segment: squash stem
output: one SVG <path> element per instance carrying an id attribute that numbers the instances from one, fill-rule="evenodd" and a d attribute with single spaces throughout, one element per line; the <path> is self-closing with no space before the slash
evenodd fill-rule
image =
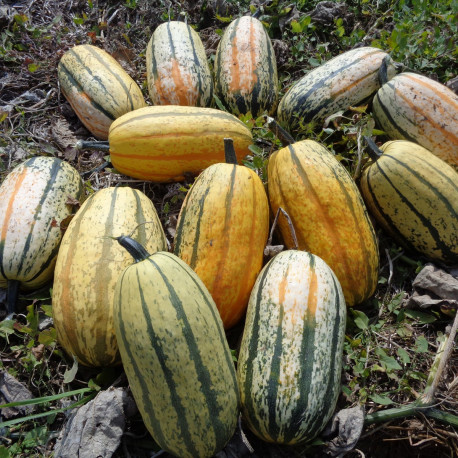
<path id="1" fill-rule="evenodd" d="M 225 158 L 226 163 L 231 164 L 237 165 L 238 164 L 236 154 L 234 147 L 232 138 L 224 138 L 224 142 Z"/>
<path id="2" fill-rule="evenodd" d="M 283 146 L 287 146 L 291 144 L 296 143 L 294 137 L 287 131 L 280 126 L 274 118 L 267 116 L 267 125 L 269 129 L 281 142 Z"/>
<path id="3" fill-rule="evenodd" d="M 94 150 L 105 151 L 109 151 L 109 142 L 107 141 L 88 141 L 78 140 L 76 144 L 76 148 L 80 150 Z"/>
<path id="4" fill-rule="evenodd" d="M 16 308 L 20 283 L 20 281 L 16 280 L 8 280 L 7 285 L 7 315 L 13 314 L 16 312 Z"/>
<path id="5" fill-rule="evenodd" d="M 373 140 L 368 136 L 364 136 L 364 138 L 367 144 L 367 150 L 370 158 L 375 162 L 381 157 L 383 153 Z"/>
<path id="6" fill-rule="evenodd" d="M 130 237 L 126 236 L 120 236 L 116 238 L 116 239 L 120 245 L 126 249 L 129 253 L 134 258 L 135 262 L 140 262 L 148 258 L 150 255 L 142 245 L 138 242 Z"/>

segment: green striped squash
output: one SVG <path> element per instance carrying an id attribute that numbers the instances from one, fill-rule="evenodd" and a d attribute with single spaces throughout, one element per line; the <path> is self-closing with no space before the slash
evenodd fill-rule
<path id="1" fill-rule="evenodd" d="M 331 152 L 317 142 L 310 140 L 304 140 L 288 146 L 274 153 L 270 158 L 268 166 L 268 189 L 271 208 L 275 215 L 280 206 L 289 214 L 296 233 L 299 249 L 308 251 L 322 258 L 334 271 L 343 289 L 347 304 L 351 306 L 363 302 L 373 294 L 377 285 L 379 260 L 376 235 L 360 193 L 355 183 L 344 167 L 337 161 Z M 280 230 L 287 248 L 295 247 L 288 222 L 285 217 L 281 214 L 278 221 Z"/>
<path id="2" fill-rule="evenodd" d="M 453 168 L 426 149 L 410 141 L 398 140 L 385 143 L 381 148 L 382 154 L 364 170 L 360 184 L 362 194 L 369 210 L 383 229 L 406 248 L 420 253 L 430 259 L 452 264 L 458 263 L 458 174 Z"/>
<path id="3" fill-rule="evenodd" d="M 158 26 L 155 30 L 148 44 L 146 52 L 146 62 L 148 89 L 153 105 L 176 105 L 205 107 L 211 105 L 213 101 L 213 81 L 203 44 L 198 34 L 187 23 L 176 21 L 169 21 Z"/>
<path id="4" fill-rule="evenodd" d="M 310 441 L 320 433 L 333 413 L 339 396 L 346 320 L 346 307 L 341 287 L 335 275 L 326 263 L 317 256 L 303 251 L 289 250 L 276 255 L 262 270 L 251 293 L 237 367 L 237 376 L 241 398 L 242 414 L 250 429 L 262 439 L 268 442 L 291 445 Z"/>
<path id="5" fill-rule="evenodd" d="M 217 48 L 214 67 L 215 75 L 215 90 L 218 96 L 229 111 L 237 115 L 251 112 L 253 117 L 257 117 L 265 111 L 271 114 L 276 110 L 278 95 L 278 86 L 277 67 L 275 55 L 271 41 L 263 25 L 258 19 L 248 16 L 243 16 L 231 22 L 225 30 Z"/>
<path id="6" fill-rule="evenodd" d="M 226 329 L 233 327 L 244 316 L 252 287 L 263 264 L 263 255 L 269 231 L 269 204 L 263 183 L 257 174 L 247 167 L 231 163 L 221 163 L 210 166 L 201 173 L 187 194 L 179 215 L 174 243 L 174 253 L 187 263 L 198 275 L 208 289 L 217 306 Z"/>
<path id="7" fill-rule="evenodd" d="M 380 70 L 388 80 L 396 74 L 396 67 L 388 54 L 379 49 L 371 47 L 362 47 L 348 51 L 337 56 L 320 66 L 309 72 L 296 82 L 286 93 L 281 100 L 278 107 L 278 120 L 282 126 L 290 130 L 295 130 L 302 124 L 313 122 L 319 123 L 329 116 L 341 110 L 346 110 L 351 106 L 356 106 L 368 99 L 380 88 L 379 75 Z"/>
<path id="8" fill-rule="evenodd" d="M 71 222 L 63 238 L 56 263 L 52 300 L 54 324 L 57 331 L 58 340 L 68 354 L 76 356 L 79 363 L 88 366 L 106 366 L 119 363 L 119 353 L 114 331 L 113 312 L 114 289 L 118 278 L 124 268 L 130 264 L 130 257 L 120 249 L 114 238 L 129 232 L 152 252 L 167 249 L 165 235 L 152 202 L 140 191 L 127 187 L 102 189 L 91 195 L 84 203 Z"/>
<path id="9" fill-rule="evenodd" d="M 62 56 L 58 65 L 58 77 L 61 90 L 80 120 L 89 131 L 96 137 L 103 140 L 107 139 L 110 125 L 118 117 L 128 112 L 145 106 L 143 95 L 139 87 L 116 60 L 103 50 L 95 46 L 86 44 L 73 47 Z"/>
<path id="10" fill-rule="evenodd" d="M 238 161 L 250 153 L 248 147 L 253 141 L 252 134 L 246 125 L 231 114 L 216 109 L 208 108 L 177 106 L 146 107 L 124 115 L 116 120 L 110 128 L 109 139 L 111 160 L 114 167 L 123 174 L 136 178 L 158 182 L 182 181 L 189 175 L 198 175 L 202 170 L 215 163 L 224 162 L 224 138 L 229 137 L 233 139 Z"/>
<path id="11" fill-rule="evenodd" d="M 16 282 L 24 289 L 31 290 L 39 288 L 52 279 L 57 254 L 62 237 L 61 223 L 72 214 L 74 201 L 83 197 L 83 184 L 78 171 L 69 164 L 57 158 L 36 156 L 25 161 L 10 172 L 0 186 L 0 287 L 5 288 L 8 282 Z"/>
<path id="12" fill-rule="evenodd" d="M 373 101 L 373 115 L 379 127 L 384 130 L 390 139 L 402 139 L 417 143 L 429 150 L 440 158 L 458 169 L 458 95 L 442 84 L 422 75 L 406 72 L 396 76 L 382 86 L 377 92 Z"/>
<path id="13" fill-rule="evenodd" d="M 205 286 L 189 266 L 174 255 L 166 252 L 159 252 L 149 256 L 145 250 L 137 248 L 127 237 L 119 241 L 132 253 L 136 262 L 124 270 L 117 283 L 114 302 L 116 335 L 118 339 L 122 360 L 132 392 L 145 424 L 154 439 L 164 450 L 183 458 L 211 457 L 222 449 L 232 436 L 236 426 L 239 410 L 239 396 L 234 365 L 221 320 L 215 304 Z"/>

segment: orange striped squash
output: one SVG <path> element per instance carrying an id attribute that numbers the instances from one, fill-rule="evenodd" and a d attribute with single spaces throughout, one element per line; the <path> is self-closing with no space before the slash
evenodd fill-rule
<path id="1" fill-rule="evenodd" d="M 309 72 L 296 82 L 286 93 L 281 100 L 278 107 L 278 119 L 281 125 L 290 130 L 294 130 L 302 124 L 313 122 L 319 123 L 329 116 L 341 110 L 345 110 L 373 97 L 374 93 L 380 88 L 379 74 L 388 80 L 396 74 L 397 67 L 388 54 L 380 49 L 372 47 L 362 47 L 348 51 L 337 56 Z"/>
<path id="2" fill-rule="evenodd" d="M 199 35 L 186 23 L 175 21 L 169 21 L 158 26 L 154 32 L 147 46 L 146 55 L 147 80 L 149 93 L 153 104 L 158 105 L 210 106 L 213 100 L 213 82 L 204 47 Z"/>
<path id="3" fill-rule="evenodd" d="M 174 245 L 174 253 L 188 264 L 200 277 L 214 299 L 226 329 L 235 325 L 244 315 L 252 288 L 263 263 L 263 252 L 267 240 L 269 227 L 269 211 L 268 200 L 261 180 L 257 174 L 249 168 L 231 163 L 221 163 L 210 166 L 200 174 L 187 195 L 179 215 Z"/>
<path id="4" fill-rule="evenodd" d="M 377 123 L 391 139 L 402 139 L 417 143 L 427 149 L 440 158 L 456 168 L 458 167 L 458 95 L 442 84 L 422 75 L 406 72 L 396 76 L 386 83 L 378 90 L 373 102 L 373 114 Z"/>
<path id="5" fill-rule="evenodd" d="M 270 204 L 275 214 L 280 206 L 289 214 L 296 232 L 299 249 L 308 251 L 320 257 L 329 265 L 336 275 L 342 287 L 347 304 L 351 306 L 363 302 L 372 295 L 377 285 L 379 260 L 376 235 L 360 193 L 355 183 L 346 170 L 325 147 L 312 140 L 304 140 L 283 148 L 272 155 L 268 165 L 268 188 Z M 287 248 L 292 248 L 294 244 L 290 229 L 285 216 L 279 215 L 279 226 Z"/>
<path id="6" fill-rule="evenodd" d="M 243 16 L 231 22 L 224 32 L 217 49 L 215 59 L 215 90 L 218 96 L 231 112 L 237 115 L 250 112 L 254 118 L 266 111 L 271 114 L 276 110 L 278 95 L 278 86 L 277 67 L 275 55 L 270 39 L 263 25 L 258 19 L 248 16 Z"/>
<path id="7" fill-rule="evenodd" d="M 85 127 L 96 137 L 103 140 L 108 139 L 108 131 L 111 124 L 118 117 L 128 112 L 145 106 L 143 96 L 139 87 L 116 60 L 103 50 L 95 46 L 89 45 L 78 45 L 67 51 L 62 57 L 58 65 L 58 78 L 62 92 Z"/>
<path id="8" fill-rule="evenodd" d="M 234 145 L 239 161 L 249 154 L 248 146 L 252 143 L 252 135 L 247 126 L 233 115 L 216 109 L 178 106 L 153 106 L 136 110 L 117 119 L 110 128 L 109 141 L 112 165 L 120 172 L 136 178 L 158 182 L 182 181 L 187 175 L 197 175 L 204 169 L 213 164 L 224 161 L 224 137 L 231 137 L 234 141 Z"/>

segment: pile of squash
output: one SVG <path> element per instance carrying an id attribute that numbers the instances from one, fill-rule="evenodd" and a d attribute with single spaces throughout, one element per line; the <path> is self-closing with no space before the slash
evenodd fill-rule
<path id="1" fill-rule="evenodd" d="M 297 81 L 279 101 L 275 53 L 261 21 L 247 16 L 234 20 L 225 30 L 216 53 L 213 79 L 199 35 L 186 23 L 170 21 L 156 28 L 146 50 L 147 84 L 152 106 L 147 106 L 139 87 L 109 54 L 91 45 L 78 45 L 63 55 L 57 71 L 61 89 L 83 124 L 99 139 L 108 139 L 112 163 L 118 171 L 132 177 L 164 183 L 197 176 L 182 205 L 171 250 L 153 202 L 139 190 L 126 187 L 100 189 L 84 200 L 82 182 L 78 172 L 67 162 L 45 157 L 31 158 L 12 171 L 0 186 L 0 287 L 8 287 L 12 314 L 18 288 L 34 289 L 54 279 L 52 298 L 54 323 L 61 345 L 84 366 L 108 366 L 122 363 L 145 424 L 158 445 L 179 457 L 210 457 L 223 448 L 234 432 L 240 410 L 248 427 L 263 440 L 283 444 L 301 444 L 312 440 L 321 432 L 334 411 L 339 392 L 347 306 L 363 304 L 376 290 L 379 266 L 378 241 L 371 218 L 406 247 L 436 261 L 452 264 L 458 260 L 458 97 L 439 83 L 412 73 L 402 73 L 387 53 L 372 47 L 357 48 L 334 58 Z M 267 189 L 255 171 L 241 164 L 254 140 L 249 128 L 237 117 L 243 113 L 276 115 L 282 127 L 293 131 L 300 123 L 319 122 L 336 112 L 373 99 L 373 117 L 391 140 L 380 148 L 369 140 L 371 162 L 365 167 L 359 186 L 327 148 L 309 139 L 287 144 L 269 157 Z M 286 249 L 267 262 L 264 252 L 274 216 Z M 245 320 L 236 370 L 224 332 Z M 227 111 L 211 107 L 215 94 Z"/>

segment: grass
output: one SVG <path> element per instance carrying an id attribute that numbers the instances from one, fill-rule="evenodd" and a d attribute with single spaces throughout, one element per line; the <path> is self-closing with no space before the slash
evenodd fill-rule
<path id="1" fill-rule="evenodd" d="M 207 1 L 207 11 L 201 11 L 189 2 L 156 2 L 154 6 L 144 0 L 109 2 L 60 2 L 56 0 L 19 5 L 0 20 L 0 180 L 26 157 L 41 154 L 54 155 L 68 160 L 81 172 L 92 170 L 104 161 L 103 155 L 85 152 L 75 156 L 56 131 L 56 120 L 62 121 L 67 127 L 69 138 L 84 138 L 88 136 L 60 95 L 56 75 L 57 62 L 64 51 L 78 43 L 92 43 L 114 53 L 141 87 L 147 100 L 144 52 L 151 33 L 160 22 L 185 16 L 197 29 L 212 28 L 219 34 L 231 18 L 257 10 L 247 1 L 227 1 L 225 10 L 215 15 Z M 443 83 L 451 79 L 457 66 L 457 2 L 450 0 L 427 2 L 422 0 L 400 1 L 346 1 L 340 15 L 326 22 L 319 22 L 311 15 L 318 1 L 274 1 L 263 4 L 259 14 L 272 39 L 284 42 L 287 46 L 281 57 L 279 75 L 281 95 L 299 77 L 336 55 L 360 43 L 380 47 L 391 52 L 394 59 Z M 362 405 L 368 413 L 413 403 L 422 393 L 439 344 L 450 318 L 437 309 L 422 311 L 404 309 L 403 298 L 411 292 L 413 279 L 427 260 L 406 253 L 380 231 L 381 270 L 378 288 L 372 300 L 349 313 L 344 353 L 343 387 L 338 407 Z M 109 387 L 119 375 L 119 371 L 86 369 L 78 366 L 60 349 L 52 324 L 42 325 L 51 314 L 49 288 L 21 298 L 22 312 L 14 321 L 0 322 L 0 368 L 18 379 L 38 401 L 33 414 L 44 416 L 31 419 L 21 413 L 16 424 L 0 423 L 1 439 L 0 456 L 50 456 L 55 439 L 65 419 L 64 411 L 70 403 L 84 403 L 99 390 Z M 456 431 L 431 419 L 392 421 L 379 429 L 375 426 L 367 427 L 357 447 L 369 456 L 383 456 L 382 449 L 408 456 L 458 456 Z M 304 125 L 295 133 L 296 139 L 310 138 L 325 144 L 356 179 L 366 156 L 361 147 L 361 137 L 377 133 L 370 111 L 363 105 L 331 121 L 327 127 Z M 247 165 L 257 171 L 266 181 L 266 162 L 270 153 L 281 146 L 268 127 L 264 117 L 241 116 L 242 120 L 252 129 L 255 139 Z M 153 200 L 164 225 L 172 225 L 188 188 L 184 186 L 135 183 Z M 447 391 L 456 375 L 456 352 L 436 395 L 442 411 L 456 413 L 457 390 Z M 113 176 L 103 171 L 85 176 L 87 195 L 110 183 Z M 122 177 L 116 176 L 116 183 L 131 184 Z M 132 427 L 141 429 L 137 416 Z M 69 401 L 62 406 L 62 396 Z M 215 54 L 209 53 L 210 64 Z"/>

